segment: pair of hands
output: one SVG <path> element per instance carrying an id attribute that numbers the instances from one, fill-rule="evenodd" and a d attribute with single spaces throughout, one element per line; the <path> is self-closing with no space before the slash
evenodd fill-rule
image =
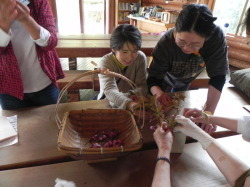
<path id="1" fill-rule="evenodd" d="M 164 122 L 161 127 L 159 126 L 158 126 L 153 135 L 154 135 L 154 138 L 160 152 L 168 152 L 170 153 L 172 146 L 173 140 L 173 136 L 171 132 L 164 129 L 166 129 L 166 125 Z M 188 118 L 187 118 L 183 116 L 179 115 L 174 119 L 181 125 L 176 126 L 174 129 L 174 131 L 179 132 L 181 132 L 186 135 L 192 137 L 196 139 L 196 134 L 194 134 L 198 131 L 202 131 L 199 127 Z"/>
<path id="2" fill-rule="evenodd" d="M 216 131 L 217 127 L 217 125 L 211 124 L 207 118 L 205 118 L 204 113 L 204 111 L 198 109 L 186 108 L 185 108 L 183 112 L 183 115 L 188 118 L 192 119 L 193 122 L 200 126 L 201 130 L 202 129 L 209 134 L 210 134 Z M 209 117 L 208 113 L 207 116 Z"/>
<path id="3" fill-rule="evenodd" d="M 181 132 L 186 135 L 191 137 L 199 141 L 204 149 L 205 149 L 209 146 L 212 141 L 212 138 L 199 127 L 190 119 L 180 115 L 177 115 L 175 119 L 180 125 L 176 126 L 173 130 L 177 132 Z M 167 133 L 164 129 L 164 125 L 163 123 L 162 127 L 158 127 L 154 133 L 154 138 L 159 149 L 159 152 L 168 153 L 170 153 L 172 145 L 173 139 L 172 132 L 171 134 L 168 130 Z M 206 120 L 202 114 L 201 110 L 193 109 L 193 110 L 198 112 L 202 115 L 198 117 L 194 120 L 201 122 L 201 121 L 205 122 Z"/>
<path id="4" fill-rule="evenodd" d="M 192 117 L 195 119 L 192 121 L 200 125 L 201 129 L 202 129 L 206 132 L 210 134 L 211 133 L 216 131 L 217 126 L 209 123 L 202 118 L 202 111 L 197 109 L 191 109 L 188 108 L 184 109 L 183 115 L 188 118 Z M 169 101 L 171 99 L 165 92 L 161 91 L 160 91 L 156 93 L 156 98 L 158 102 L 162 105 L 167 105 Z"/>
<path id="5" fill-rule="evenodd" d="M 1 0 L 0 3 L 0 28 L 4 30 L 6 32 L 8 32 L 11 26 L 12 22 L 16 20 L 23 24 L 29 21 L 30 17 L 30 12 L 29 8 L 17 0 Z"/>

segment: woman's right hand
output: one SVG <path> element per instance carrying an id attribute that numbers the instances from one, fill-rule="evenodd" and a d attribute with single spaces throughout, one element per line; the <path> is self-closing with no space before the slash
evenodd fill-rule
<path id="1" fill-rule="evenodd" d="M 188 118 L 194 117 L 195 118 L 200 117 L 202 114 L 202 110 L 194 108 L 184 108 L 183 115 Z"/>
<path id="2" fill-rule="evenodd" d="M 170 100 L 171 102 L 171 98 L 164 92 L 162 91 L 155 94 L 156 95 L 156 99 L 159 103 L 159 104 L 163 105 L 163 106 L 168 104 L 169 102 Z"/>
<path id="3" fill-rule="evenodd" d="M 193 122 L 198 123 L 208 124 L 208 121 L 204 118 L 203 111 L 195 108 L 185 108 L 183 112 L 183 115 L 188 118 L 190 118 Z"/>
<path id="4" fill-rule="evenodd" d="M 210 124 L 210 118 L 211 114 L 207 113 L 204 111 L 197 109 L 185 108 L 183 114 L 185 117 L 190 118 L 193 122 L 198 123 L 206 124 Z"/>
<path id="5" fill-rule="evenodd" d="M 175 119 L 180 125 L 176 126 L 174 129 L 175 131 L 182 132 L 184 134 L 193 138 L 196 138 L 196 136 L 195 136 L 197 131 L 202 131 L 197 125 L 188 118 L 185 117 L 180 115 L 177 115 Z"/>
<path id="6" fill-rule="evenodd" d="M 150 90 L 153 96 L 154 94 L 156 97 L 156 101 L 157 99 L 158 104 L 163 105 L 167 105 L 168 103 L 171 99 L 165 92 L 163 92 L 161 88 L 157 86 L 153 86 L 153 88 L 152 86 Z"/>
<path id="7" fill-rule="evenodd" d="M 164 128 L 166 124 L 163 123 L 162 126 L 158 126 L 153 135 L 154 135 L 154 138 L 159 150 L 159 152 L 162 152 L 169 151 L 169 153 L 170 153 L 172 146 L 173 140 L 173 136 L 171 132 L 169 131 L 165 131 Z"/>
<path id="8" fill-rule="evenodd" d="M 18 14 L 16 7 L 16 0 L 1 0 L 0 3 L 0 28 L 6 32 L 7 33 L 8 33 L 12 23 L 16 18 Z"/>
<path id="9" fill-rule="evenodd" d="M 216 131 L 216 129 L 217 125 L 211 124 L 210 119 L 210 117 L 211 115 L 204 112 L 204 111 L 194 108 L 185 108 L 183 114 L 186 117 L 191 119 L 194 123 L 198 124 L 201 128 L 202 129 L 206 132 L 210 134 L 211 133 Z"/>

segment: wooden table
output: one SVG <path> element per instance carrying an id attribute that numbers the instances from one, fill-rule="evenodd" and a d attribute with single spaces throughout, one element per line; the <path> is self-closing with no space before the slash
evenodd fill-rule
<path id="1" fill-rule="evenodd" d="M 58 162 L 70 160 L 70 158 L 65 154 L 57 150 L 57 135 L 59 131 L 55 122 L 55 105 L 49 105 L 47 106 L 9 111 L 6 110 L 0 111 L 0 115 L 5 116 L 11 116 L 17 114 L 18 118 L 18 128 L 19 144 L 14 145 L 3 148 L 0 151 L 0 170 L 31 166 Z M 237 92 L 231 92 L 229 91 L 225 97 L 222 97 L 218 107 L 221 107 L 221 114 L 228 116 L 236 117 L 245 114 L 250 115 L 241 107 L 245 104 L 249 104 L 249 100 L 244 101 L 244 98 L 237 100 Z M 58 112 L 59 117 L 61 120 L 63 115 L 66 111 L 73 110 L 78 110 L 86 108 L 109 108 L 108 100 L 100 100 L 98 101 L 87 101 L 67 103 L 60 104 Z M 185 107 L 200 107 L 206 98 L 206 90 L 194 90 L 181 93 L 186 96 L 185 102 L 181 103 L 181 110 Z M 154 148 L 156 147 L 150 127 L 150 124 L 146 123 L 142 131 L 143 138 L 144 141 L 143 150 Z M 234 101 L 234 106 L 232 109 L 232 105 L 229 101 Z M 220 105 L 226 103 L 224 107 Z"/>
<path id="2" fill-rule="evenodd" d="M 171 178 L 173 187 L 177 186 L 184 187 L 198 187 L 202 186 L 203 187 L 220 186 L 220 187 L 224 186 L 228 186 L 226 181 L 224 177 L 221 173 L 208 155 L 206 151 L 202 149 L 200 143 L 192 143 L 190 144 L 186 144 L 183 153 L 173 165 L 171 168 Z M 250 166 L 250 158 L 249 154 L 250 144 L 242 139 L 241 135 L 232 136 L 223 138 L 216 139 L 223 146 L 230 152 L 240 159 L 245 163 Z"/>
<path id="3" fill-rule="evenodd" d="M 14 111 L 9 111 L 5 110 L 1 111 L 0 115 L 7 116 L 11 116 L 17 114 L 18 118 L 18 129 L 19 143 L 15 145 L 9 146 L 1 149 L 0 154 L 0 170 L 31 166 L 52 163 L 71 159 L 67 155 L 57 150 L 57 135 L 59 131 L 56 124 L 55 119 L 55 105 L 49 105 L 47 106 L 23 109 Z M 63 114 L 67 111 L 75 109 L 75 110 L 87 108 L 109 108 L 108 100 L 100 100 L 98 101 L 88 101 L 76 102 L 60 104 L 59 108 L 58 113 L 59 118 L 62 119 Z M 155 147 L 152 131 L 149 129 L 149 125 L 145 125 L 145 126 L 142 132 L 144 139 L 144 149 Z M 191 93 L 186 92 L 187 97 Z"/>
<path id="4" fill-rule="evenodd" d="M 63 34 L 59 34 L 57 35 L 59 40 L 110 40 L 111 34 L 94 34 L 96 35 L 90 34 L 79 34 L 67 35 Z M 159 35 L 143 35 L 142 33 L 142 41 L 157 41 L 163 36 Z"/>
<path id="5" fill-rule="evenodd" d="M 58 44 L 56 48 L 57 54 L 58 52 L 59 57 L 63 58 L 64 57 L 69 58 L 69 64 L 70 70 L 76 70 L 77 64 L 77 57 L 101 57 L 111 52 L 110 45 L 110 34 L 100 34 L 96 35 L 84 34 L 80 34 L 76 35 L 58 35 L 59 41 L 58 39 Z M 155 35 L 148 35 L 144 36 L 143 34 L 142 39 L 142 44 L 141 49 L 145 54 L 145 55 L 149 57 L 153 55 L 152 54 L 153 49 L 157 43 L 161 36 Z"/>
<path id="6" fill-rule="evenodd" d="M 249 105 L 250 103 L 250 99 L 245 95 L 238 89 L 233 86 L 228 86 L 230 87 L 224 87 L 223 89 L 221 98 L 216 109 L 215 114 L 218 115 L 228 117 L 239 117 L 242 115 L 250 115 L 250 113 L 248 112 L 244 109 L 243 108 L 244 105 Z"/>
<path id="7" fill-rule="evenodd" d="M 74 39 L 70 40 L 58 40 L 58 44 L 56 48 L 57 54 L 61 57 L 101 57 L 111 52 L 110 45 L 110 41 L 108 40 L 95 40 L 91 39 L 85 40 Z M 141 50 L 145 53 L 146 56 L 152 56 L 152 52 L 158 41 L 154 40 L 150 40 L 146 41 L 147 40 L 143 41 L 142 42 Z"/>
<path id="8" fill-rule="evenodd" d="M 4 186 L 13 187 L 22 185 L 23 186 L 34 186 L 38 187 L 51 186 L 55 186 L 55 179 L 59 177 L 59 178 L 76 182 L 77 186 L 105 187 L 116 186 L 122 187 L 133 186 L 151 186 L 155 164 L 155 160 L 157 153 L 157 149 L 145 151 L 135 152 L 128 155 L 121 157 L 116 161 L 92 164 L 88 164 L 83 161 L 75 161 L 57 164 L 19 169 L 4 171 L 0 171 L 0 186 Z M 171 175 L 172 187 L 196 187 L 227 186 L 227 182 L 216 166 L 206 152 L 200 147 L 202 146 L 198 143 L 185 144 L 184 150 L 182 154 L 172 154 L 171 158 L 173 162 L 171 166 Z M 250 159 L 249 154 L 250 144 L 241 139 L 241 135 L 217 139 L 217 141 L 229 150 L 233 154 L 250 166 Z"/>
<path id="9" fill-rule="evenodd" d="M 9 111 L 5 110 L 1 111 L 0 115 L 7 116 L 11 116 L 17 114 L 18 134 L 19 140 L 18 144 L 6 147 L 0 149 L 0 170 L 7 169 L 22 167 L 26 167 L 36 165 L 45 164 L 69 160 L 71 159 L 65 154 L 57 149 L 57 136 L 59 131 L 56 124 L 55 119 L 55 105 L 49 105 L 47 106 L 33 108 L 21 109 L 23 110 Z M 64 113 L 69 110 L 87 108 L 108 108 L 108 102 L 104 100 L 102 101 L 93 101 L 85 102 L 69 103 L 61 104 L 58 112 L 60 119 Z"/>

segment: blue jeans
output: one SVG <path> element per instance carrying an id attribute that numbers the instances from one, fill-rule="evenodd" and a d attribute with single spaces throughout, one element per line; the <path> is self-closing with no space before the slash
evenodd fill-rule
<path id="1" fill-rule="evenodd" d="M 40 91 L 31 93 L 25 93 L 24 96 L 23 100 L 21 100 L 13 96 L 11 96 L 7 94 L 0 94 L 0 103 L 3 110 L 11 110 L 28 107 L 39 106 L 47 105 L 56 103 L 59 95 L 59 90 L 54 84 L 50 84 L 49 86 L 45 88 Z"/>

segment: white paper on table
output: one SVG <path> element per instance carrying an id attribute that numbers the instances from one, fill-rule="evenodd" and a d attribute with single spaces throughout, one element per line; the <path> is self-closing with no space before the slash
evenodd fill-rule
<path id="1" fill-rule="evenodd" d="M 55 181 L 56 183 L 54 187 L 76 187 L 75 183 L 72 181 L 68 181 L 63 179 L 57 178 Z"/>
<path id="2" fill-rule="evenodd" d="M 17 115 L 13 115 L 15 116 L 7 117 L 7 119 L 12 126 L 15 131 L 16 131 L 17 135 L 13 137 L 6 140 L 0 142 L 0 148 L 1 148 L 12 145 L 18 143 L 18 138 L 17 123 Z"/>

